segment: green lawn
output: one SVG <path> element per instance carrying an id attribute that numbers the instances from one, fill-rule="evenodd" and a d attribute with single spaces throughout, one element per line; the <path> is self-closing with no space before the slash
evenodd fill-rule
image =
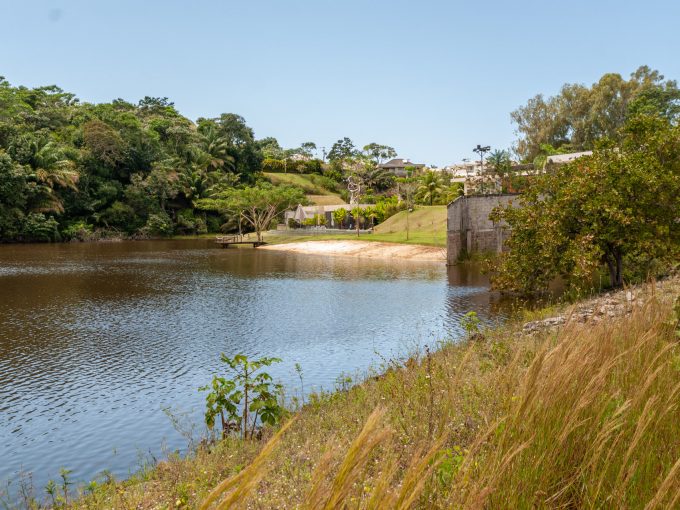
<path id="1" fill-rule="evenodd" d="M 402 211 L 389 218 L 381 224 L 375 227 L 374 233 L 370 235 L 370 240 L 438 246 L 444 247 L 446 243 L 446 206 L 422 206 L 407 215 L 407 211 Z M 407 241 L 407 220 L 409 232 Z"/>
<path id="2" fill-rule="evenodd" d="M 376 226 L 372 234 L 361 234 L 358 239 L 368 241 L 375 241 L 408 244 L 416 244 L 442 247 L 446 247 L 446 206 L 420 206 L 408 215 L 409 233 L 407 241 L 406 229 L 407 219 L 406 211 L 402 211 L 389 218 L 381 224 Z M 317 240 L 340 240 L 357 239 L 356 235 L 351 233 L 342 234 L 298 235 L 271 232 L 263 234 L 267 243 L 276 244 Z M 200 236 L 174 236 L 178 239 L 213 238 L 219 234 L 204 234 Z M 288 175 L 299 176 L 294 174 L 286 174 Z"/>

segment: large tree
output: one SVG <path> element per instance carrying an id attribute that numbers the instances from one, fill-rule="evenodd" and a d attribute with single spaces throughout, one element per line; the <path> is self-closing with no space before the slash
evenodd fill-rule
<path id="1" fill-rule="evenodd" d="M 646 66 L 642 66 L 632 74 L 628 80 L 615 73 L 606 74 L 596 83 L 590 87 L 580 84 L 565 84 L 556 96 L 546 98 L 541 93 L 510 114 L 516 126 L 519 139 L 515 150 L 523 160 L 530 162 L 541 153 L 541 147 L 547 144 L 555 148 L 567 145 L 574 151 L 591 150 L 597 141 L 604 138 L 618 139 L 620 129 L 631 116 L 639 113 L 656 114 L 675 120 L 680 113 L 680 90 L 674 80 L 664 81 L 664 76 Z"/>
<path id="2" fill-rule="evenodd" d="M 494 285 L 502 289 L 526 293 L 543 290 L 555 277 L 560 276 L 573 288 L 588 287 L 593 277 L 601 267 L 606 267 L 610 285 L 621 286 L 627 277 L 636 278 L 644 277 L 662 262 L 680 254 L 680 127 L 662 116 L 635 116 L 617 133 L 616 141 L 609 139 L 599 143 L 593 154 L 534 177 L 528 188 L 515 205 L 496 211 L 493 219 L 506 222 L 512 229 L 508 244 L 509 251 L 500 258 L 492 278 Z"/>
<path id="3" fill-rule="evenodd" d="M 371 143 L 363 147 L 363 151 L 366 155 L 374 160 L 378 164 L 382 163 L 386 160 L 394 158 L 397 156 L 395 149 L 389 146 L 379 144 L 375 143 Z"/>
<path id="4" fill-rule="evenodd" d="M 328 154 L 329 161 L 334 162 L 338 161 L 341 162 L 351 159 L 356 156 L 357 152 L 351 139 L 347 137 L 344 137 L 333 144 Z"/>
<path id="5" fill-rule="evenodd" d="M 215 198 L 198 200 L 196 204 L 200 209 L 216 211 L 229 215 L 234 215 L 240 218 L 255 231 L 258 241 L 262 241 L 262 232 L 268 229 L 274 219 L 284 211 L 304 201 L 304 193 L 301 189 L 291 186 L 273 186 L 267 183 L 261 183 L 256 185 L 238 189 L 232 189 L 216 194 Z"/>

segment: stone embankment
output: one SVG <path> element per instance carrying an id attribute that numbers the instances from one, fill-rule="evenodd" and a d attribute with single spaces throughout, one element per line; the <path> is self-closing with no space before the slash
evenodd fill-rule
<path id="1" fill-rule="evenodd" d="M 596 323 L 606 320 L 631 314 L 636 307 L 642 306 L 650 296 L 655 295 L 660 299 L 665 300 L 669 299 L 673 300 L 680 297 L 680 274 L 676 274 L 668 278 L 652 283 L 647 283 L 621 290 L 609 292 L 581 302 L 567 309 L 561 314 L 543 319 L 529 322 L 524 324 L 522 332 L 526 334 L 532 334 L 547 329 L 554 329 L 570 321 L 581 323 L 589 322 Z"/>

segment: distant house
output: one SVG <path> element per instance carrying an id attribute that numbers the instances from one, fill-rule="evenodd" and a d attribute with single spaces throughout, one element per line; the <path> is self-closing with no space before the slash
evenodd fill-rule
<path id="1" fill-rule="evenodd" d="M 353 219 L 351 215 L 351 210 L 357 207 L 361 209 L 365 209 L 372 206 L 369 204 L 340 204 L 338 205 L 316 205 L 306 206 L 298 205 L 296 209 L 284 212 L 285 225 L 290 225 L 291 220 L 300 226 L 304 225 L 305 220 L 317 217 L 324 218 L 324 222 L 320 222 L 328 228 L 341 228 L 344 226 L 336 225 L 333 212 L 339 209 L 344 209 L 348 212 L 344 227 L 346 227 L 351 223 L 353 223 Z"/>
<path id="2" fill-rule="evenodd" d="M 425 164 L 413 163 L 408 159 L 395 158 L 385 163 L 378 165 L 378 167 L 387 171 L 398 177 L 406 177 L 407 175 L 406 167 L 414 167 L 417 169 L 421 169 L 425 167 Z"/>
<path id="3" fill-rule="evenodd" d="M 592 155 L 592 151 L 584 151 L 575 153 L 561 154 L 548 156 L 545 165 L 546 167 L 557 166 L 569 163 L 581 157 L 586 156 Z"/>

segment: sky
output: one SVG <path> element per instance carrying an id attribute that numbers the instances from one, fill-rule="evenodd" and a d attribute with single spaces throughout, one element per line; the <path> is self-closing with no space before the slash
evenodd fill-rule
<path id="1" fill-rule="evenodd" d="M 537 94 L 554 95 L 564 83 L 592 84 L 605 72 L 616 72 L 626 76 L 645 63 L 671 79 L 680 79 L 680 1 L 574 0 L 565 3 L 551 0 L 476 1 L 394 0 L 163 0 L 0 0 L 0 74 L 14 85 L 37 86 L 55 84 L 88 102 L 105 102 L 119 97 L 134 103 L 145 96 L 168 97 L 182 114 L 194 120 L 230 112 L 243 116 L 259 138 L 274 136 L 287 148 L 310 140 L 329 149 L 333 142 L 347 135 L 359 147 L 372 142 L 393 146 L 401 157 L 428 164 L 443 165 L 474 157 L 472 150 L 478 143 L 500 149 L 511 147 L 516 137 L 509 113 Z"/>

